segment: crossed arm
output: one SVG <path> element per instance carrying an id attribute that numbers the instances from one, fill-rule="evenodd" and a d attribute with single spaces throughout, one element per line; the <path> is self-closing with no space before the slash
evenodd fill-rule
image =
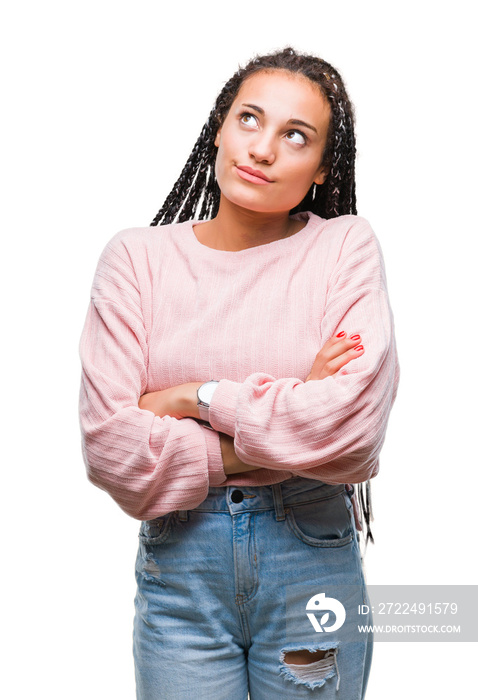
<path id="1" fill-rule="evenodd" d="M 143 394 L 138 403 L 139 408 L 150 411 L 159 417 L 169 416 L 176 419 L 191 418 L 199 418 L 199 413 L 197 405 L 197 390 L 203 382 L 190 382 L 159 391 Z M 360 336 L 356 335 L 349 336 L 342 330 L 338 335 L 331 338 L 317 354 L 309 374 L 305 381 L 321 380 L 334 375 L 343 367 L 354 359 L 360 357 L 364 352 Z M 234 438 L 220 432 L 220 443 L 225 475 L 236 474 L 259 469 L 259 467 L 246 464 L 237 456 L 234 450 Z"/>

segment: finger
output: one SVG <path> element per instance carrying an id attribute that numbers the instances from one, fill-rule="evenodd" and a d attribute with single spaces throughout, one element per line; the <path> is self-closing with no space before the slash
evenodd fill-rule
<path id="1" fill-rule="evenodd" d="M 358 334 L 354 334 L 349 337 L 345 334 L 343 337 L 335 336 L 324 346 L 324 355 L 326 355 L 328 360 L 333 359 L 353 348 L 361 342 L 361 336 Z"/>
<path id="2" fill-rule="evenodd" d="M 322 354 L 327 355 L 336 347 L 341 345 L 340 344 L 347 340 L 347 334 L 345 331 L 341 331 L 337 334 L 332 336 L 323 346 L 317 354 L 317 356 Z"/>
<path id="3" fill-rule="evenodd" d="M 362 344 L 348 350 L 337 357 L 332 359 L 323 366 L 317 377 L 312 374 L 312 378 L 323 379 L 329 376 L 333 376 L 335 374 L 350 362 L 364 354 L 364 348 Z"/>
<path id="4" fill-rule="evenodd" d="M 328 340 L 317 354 L 316 358 L 319 362 L 322 361 L 326 362 L 338 356 L 359 344 L 361 338 L 359 334 L 354 334 L 348 338 L 346 332 L 341 332 Z"/>
<path id="5" fill-rule="evenodd" d="M 341 330 L 327 341 L 317 354 L 309 374 L 305 381 L 315 380 L 324 378 L 334 373 L 330 368 L 329 363 L 340 357 L 345 353 L 357 346 L 361 342 L 361 338 L 359 334 L 354 334 L 348 337 L 346 332 Z M 350 359 L 349 355 L 345 360 L 345 365 Z"/>
<path id="6" fill-rule="evenodd" d="M 324 366 L 331 361 L 345 353 L 360 343 L 361 339 L 359 335 L 355 334 L 349 338 L 347 338 L 345 333 L 343 332 L 338 335 L 333 337 L 327 341 L 321 350 L 317 354 L 313 364 L 308 378 L 317 378 Z"/>
<path id="7" fill-rule="evenodd" d="M 305 381 L 323 379 L 334 374 L 351 361 L 359 357 L 365 352 L 362 344 L 350 348 L 336 357 L 333 357 L 326 362 L 318 363 L 314 363 L 310 373 Z"/>

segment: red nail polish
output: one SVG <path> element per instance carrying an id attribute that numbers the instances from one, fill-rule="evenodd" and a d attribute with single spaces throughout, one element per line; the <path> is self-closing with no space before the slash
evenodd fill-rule
<path id="1" fill-rule="evenodd" d="M 341 332 L 335 337 L 339 338 L 343 337 L 347 334 L 343 331 Z"/>
<path id="2" fill-rule="evenodd" d="M 359 345 L 355 347 L 354 350 L 358 352 L 364 350 L 363 345 Z"/>
<path id="3" fill-rule="evenodd" d="M 360 335 L 354 335 L 353 337 L 352 335 L 350 339 L 355 340 L 360 340 Z"/>

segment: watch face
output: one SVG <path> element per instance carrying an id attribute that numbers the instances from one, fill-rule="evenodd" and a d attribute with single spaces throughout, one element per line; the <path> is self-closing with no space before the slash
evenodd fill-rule
<path id="1" fill-rule="evenodd" d="M 212 399 L 213 395 L 218 383 L 217 381 L 210 381 L 200 386 L 198 392 L 198 397 L 201 402 L 207 405 L 209 405 Z"/>

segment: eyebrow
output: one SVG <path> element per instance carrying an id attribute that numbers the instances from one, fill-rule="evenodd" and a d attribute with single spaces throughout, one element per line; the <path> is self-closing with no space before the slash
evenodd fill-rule
<path id="1" fill-rule="evenodd" d="M 291 119 L 286 123 L 305 127 L 317 133 L 317 129 L 313 126 L 302 120 L 298 119 Z M 259 113 L 259 114 L 264 115 L 265 113 L 264 109 L 256 105 L 243 103 L 242 106 L 247 107 L 253 109 Z"/>

